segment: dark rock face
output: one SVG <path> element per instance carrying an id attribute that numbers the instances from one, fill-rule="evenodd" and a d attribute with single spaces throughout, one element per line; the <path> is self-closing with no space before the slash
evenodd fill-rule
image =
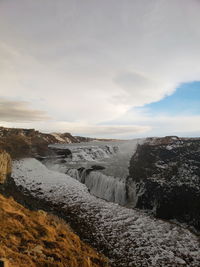
<path id="1" fill-rule="evenodd" d="M 161 138 L 147 139 L 147 142 L 142 145 L 139 145 L 135 154 L 131 159 L 129 170 L 129 177 L 127 183 L 127 190 L 134 187 L 136 200 L 134 205 L 138 208 L 152 210 L 157 217 L 165 219 L 175 219 L 180 222 L 184 222 L 200 230 L 200 139 L 196 138 L 187 139 L 174 137 L 167 137 L 165 138 Z"/>
<path id="2" fill-rule="evenodd" d="M 72 152 L 68 149 L 63 149 L 55 148 L 51 148 L 51 151 L 55 151 L 54 152 L 56 155 L 61 157 L 62 158 L 72 158 Z"/>

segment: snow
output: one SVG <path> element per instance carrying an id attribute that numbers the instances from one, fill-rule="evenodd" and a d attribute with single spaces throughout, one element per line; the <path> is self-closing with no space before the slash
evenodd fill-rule
<path id="1" fill-rule="evenodd" d="M 65 142 L 65 140 L 64 139 L 60 137 L 58 133 L 51 133 L 51 135 L 55 137 L 57 140 L 57 141 L 61 142 Z"/>
<path id="2" fill-rule="evenodd" d="M 200 266 L 200 255 L 199 251 L 200 247 L 199 241 L 197 236 L 175 224 L 153 218 L 140 211 L 126 208 L 97 198 L 90 194 L 86 186 L 78 181 L 63 173 L 59 173 L 48 169 L 41 163 L 35 159 L 29 158 L 14 162 L 12 176 L 17 184 L 30 191 L 30 194 L 39 198 L 51 201 L 53 203 L 61 203 L 66 207 L 81 206 L 78 215 L 81 220 L 91 222 L 93 227 L 90 229 L 90 234 L 89 238 L 93 237 L 97 243 L 104 244 L 105 251 L 109 253 L 113 266 L 150 266 Z"/>
<path id="3" fill-rule="evenodd" d="M 171 150 L 175 148 L 174 147 L 173 145 L 167 145 L 166 148 L 167 150 Z"/>

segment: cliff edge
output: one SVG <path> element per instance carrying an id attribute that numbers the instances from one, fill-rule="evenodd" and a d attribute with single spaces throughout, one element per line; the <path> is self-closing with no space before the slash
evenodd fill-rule
<path id="1" fill-rule="evenodd" d="M 165 219 L 175 219 L 182 223 L 186 223 L 200 230 L 200 138 L 189 138 L 167 137 L 163 138 L 149 138 L 143 145 L 139 145 L 136 152 L 131 159 L 129 170 L 128 186 L 135 189 L 135 207 L 143 209 L 150 209 L 157 217 Z"/>

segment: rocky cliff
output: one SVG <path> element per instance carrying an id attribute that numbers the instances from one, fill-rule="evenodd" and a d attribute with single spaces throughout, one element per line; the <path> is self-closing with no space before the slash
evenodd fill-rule
<path id="1" fill-rule="evenodd" d="M 195 227 L 196 229 L 200 230 L 200 139 L 196 138 L 190 139 L 174 137 L 167 137 L 165 138 L 149 138 L 143 145 L 139 145 L 136 152 L 131 159 L 130 164 L 127 190 L 129 195 L 133 194 L 134 206 L 138 208 L 152 210 L 156 216 L 165 219 L 175 219 L 180 222 L 184 222 Z"/>
<path id="2" fill-rule="evenodd" d="M 0 150 L 0 183 L 4 183 L 4 182 L 6 179 L 11 173 L 11 160 L 10 155 L 3 150 Z"/>

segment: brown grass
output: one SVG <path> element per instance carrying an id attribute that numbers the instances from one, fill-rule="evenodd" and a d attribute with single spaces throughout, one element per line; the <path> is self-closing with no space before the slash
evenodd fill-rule
<path id="1" fill-rule="evenodd" d="M 107 260 L 86 244 L 82 242 L 78 236 L 72 232 L 68 225 L 62 220 L 52 215 L 50 215 L 43 211 L 31 211 L 14 201 L 13 198 L 6 198 L 0 194 L 0 258 L 5 258 L 9 260 L 9 267 L 23 267 L 27 266 L 34 267 L 38 266 L 45 267 L 52 267 L 56 266 L 61 267 L 87 267 L 108 266 Z"/>

